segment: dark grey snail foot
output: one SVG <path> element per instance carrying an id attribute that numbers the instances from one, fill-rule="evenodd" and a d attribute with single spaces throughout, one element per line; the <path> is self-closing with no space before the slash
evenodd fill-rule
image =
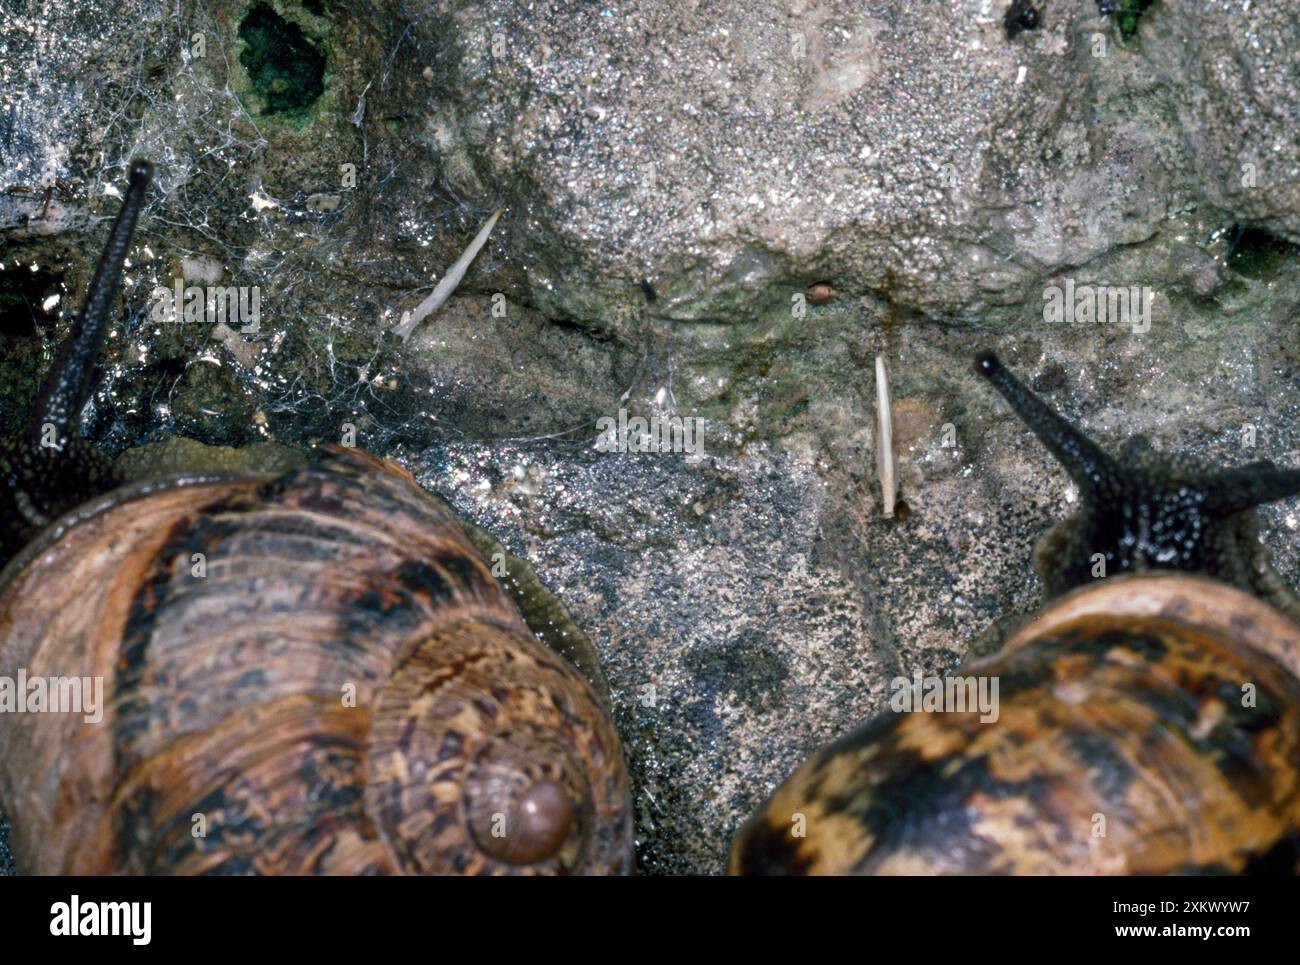
<path id="1" fill-rule="evenodd" d="M 963 668 L 998 654 L 1006 642 L 1033 619 L 1034 613 L 1019 611 L 1015 611 L 1003 615 L 983 630 L 971 643 L 962 662 Z"/>
<path id="2" fill-rule="evenodd" d="M 1247 552 L 1251 575 L 1251 584 L 1256 595 L 1296 622 L 1300 624 L 1300 597 L 1274 568 L 1269 551 L 1259 539 L 1257 514 L 1253 512 L 1239 514 L 1239 541 L 1250 548 Z"/>
<path id="3" fill-rule="evenodd" d="M 1268 550 L 1258 538 L 1258 516 L 1252 509 L 1234 515 L 1227 522 L 1227 543 L 1240 549 L 1247 563 L 1242 586 L 1300 624 L 1300 598 L 1274 568 Z M 1059 560 L 1072 558 L 1078 553 L 1086 521 L 1082 514 L 1076 513 L 1056 523 L 1036 542 L 1033 552 L 1033 569 L 1044 582 L 1044 603 L 1049 602 L 1073 588 L 1061 578 Z M 1032 619 L 1032 614 L 1014 612 L 1003 616 L 980 633 L 967 650 L 966 664 L 996 654 L 1005 642 Z M 1143 437 L 1136 437 L 1125 444 L 1124 452 L 1155 452 Z"/>
<path id="4" fill-rule="evenodd" d="M 1258 514 L 1252 509 L 1233 514 L 1224 523 L 1224 545 L 1230 548 L 1227 557 L 1240 556 L 1243 563 L 1237 585 L 1249 591 L 1300 623 L 1300 598 L 1274 568 L 1268 550 L 1258 537 Z M 1073 588 L 1063 577 L 1059 561 L 1076 558 L 1081 553 L 1087 520 L 1082 513 L 1076 513 L 1056 523 L 1036 543 L 1033 552 L 1033 568 L 1044 583 L 1044 602 L 1049 601 Z M 1125 455 L 1148 455 L 1152 458 L 1160 458 L 1145 437 L 1133 437 L 1124 447 Z M 1172 460 L 1188 465 L 1199 465 L 1183 456 L 1173 456 Z"/>
<path id="5" fill-rule="evenodd" d="M 1072 586 L 1063 576 L 1060 565 L 1060 560 L 1076 558 L 1080 550 L 1080 544 L 1083 538 L 1086 520 L 1077 512 L 1057 522 L 1036 541 L 1032 553 L 1032 567 L 1044 584 L 1043 600 L 1050 600 L 1069 590 Z"/>
<path id="6" fill-rule="evenodd" d="M 311 459 L 305 450 L 277 443 L 266 442 L 234 447 L 208 445 L 182 436 L 172 436 L 161 442 L 142 445 L 126 450 L 117 457 L 116 468 L 123 482 L 136 482 L 178 474 L 203 474 L 229 472 L 242 472 L 275 475 L 306 465 Z"/>

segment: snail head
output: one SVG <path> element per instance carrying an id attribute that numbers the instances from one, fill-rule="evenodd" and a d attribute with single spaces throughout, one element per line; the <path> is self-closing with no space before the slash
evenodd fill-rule
<path id="1" fill-rule="evenodd" d="M 1034 560 L 1050 597 L 1101 577 L 1130 572 L 1169 570 L 1204 574 L 1265 597 L 1276 590 L 1263 571 L 1273 572 L 1261 561 L 1254 507 L 1300 493 L 1300 470 L 1278 468 L 1267 460 L 1229 469 L 1211 468 L 1189 457 L 1157 453 L 1142 436 L 1129 440 L 1116 458 L 1109 455 L 1012 375 L 992 352 L 981 353 L 975 360 L 975 371 L 989 381 L 1071 476 L 1079 489 L 1081 507 L 1077 514 L 1053 530 L 1037 549 Z"/>

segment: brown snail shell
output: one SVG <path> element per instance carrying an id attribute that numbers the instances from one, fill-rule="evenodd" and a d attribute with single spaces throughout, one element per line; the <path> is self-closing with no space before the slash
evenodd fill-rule
<path id="1" fill-rule="evenodd" d="M 81 713 L 6 714 L 0 752 L 0 794 L 13 820 L 11 843 L 21 871 L 35 873 L 621 873 L 630 870 L 631 828 L 626 775 L 616 734 L 595 691 L 569 662 L 537 641 L 456 522 L 398 465 L 355 450 L 331 449 L 319 463 L 275 477 L 209 475 L 125 487 L 95 499 L 55 523 L 11 562 L 0 579 L 0 675 L 103 677 L 103 720 L 88 724 Z"/>
<path id="2" fill-rule="evenodd" d="M 1079 508 L 1039 541 L 1033 560 L 1052 603 L 993 657 L 943 681 L 943 701 L 931 683 L 919 708 L 906 678 L 894 680 L 893 710 L 818 752 L 779 787 L 734 841 L 730 870 L 741 873 L 922 874 L 1300 873 L 1300 602 L 1273 568 L 1257 536 L 1256 506 L 1300 494 L 1300 472 L 1263 461 L 1221 470 L 1185 456 L 1160 454 L 1143 438 L 1130 439 L 1117 460 L 1045 404 L 989 351 L 976 356 L 975 365 L 1079 486 Z M 1008 613 L 992 628 L 995 638 L 1018 617 Z"/>
<path id="3" fill-rule="evenodd" d="M 978 713 L 890 713 L 818 753 L 785 782 L 736 837 L 731 858 L 732 873 L 879 874 L 1138 874 L 1294 871 L 1300 836 L 1300 628 L 1259 599 L 1215 580 L 1175 573 L 1119 577 L 1068 594 L 1013 637 L 999 655 L 964 672 L 1001 680 L 999 718 L 983 724 Z M 1253 688 L 1253 707 L 1242 706 L 1245 686 Z"/>

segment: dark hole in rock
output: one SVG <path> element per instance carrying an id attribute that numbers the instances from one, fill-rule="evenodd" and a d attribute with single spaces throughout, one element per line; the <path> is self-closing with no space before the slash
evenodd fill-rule
<path id="1" fill-rule="evenodd" d="M 1003 21 L 1007 39 L 1012 40 L 1022 31 L 1037 29 L 1040 23 L 1040 13 L 1030 0 L 1013 0 L 1004 15 Z"/>
<path id="2" fill-rule="evenodd" d="M 294 111 L 309 108 L 324 92 L 325 57 L 311 43 L 298 25 L 286 20 L 265 3 L 256 3 L 247 13 L 240 25 L 239 35 L 246 45 L 240 54 L 240 61 L 265 104 L 262 114 Z"/>
<path id="3" fill-rule="evenodd" d="M 59 335 L 57 321 L 58 306 L 51 303 L 48 310 L 43 307 L 51 296 L 62 293 L 63 272 L 45 268 L 32 269 L 31 265 L 4 261 L 0 271 L 0 434 L 11 432 L 25 421 L 30 400 L 36 393 L 48 363 L 45 357 L 45 339 Z"/>
<path id="4" fill-rule="evenodd" d="M 57 307 L 52 305 L 48 312 L 42 306 L 46 299 L 60 291 L 61 274 L 48 269 L 32 270 L 28 265 L 17 265 L 0 270 L 0 337 L 31 337 L 40 329 L 44 329 L 57 318 Z"/>
<path id="5" fill-rule="evenodd" d="M 1097 0 L 1097 6 L 1100 13 L 1105 16 L 1112 16 L 1123 40 L 1130 40 L 1136 35 L 1139 23 L 1143 15 L 1153 4 L 1155 0 Z"/>
<path id="6" fill-rule="evenodd" d="M 1296 246 L 1261 229 L 1248 227 L 1239 224 L 1232 227 L 1230 234 L 1231 241 L 1227 261 L 1228 267 L 1235 272 L 1248 278 L 1265 278 L 1277 273 L 1297 252 Z"/>

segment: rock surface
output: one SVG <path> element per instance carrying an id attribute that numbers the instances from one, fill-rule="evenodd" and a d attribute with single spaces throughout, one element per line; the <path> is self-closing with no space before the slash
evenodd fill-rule
<path id="1" fill-rule="evenodd" d="M 1127 41 L 1091 0 L 1052 0 L 1036 28 L 1006 39 L 1002 3 L 985 0 L 701 4 L 640 0 L 623 3 L 213 4 L 0 3 L 7 15 L 0 39 L 0 429 L 18 419 L 83 293 L 130 157 L 146 154 L 159 165 L 87 433 L 113 452 L 180 434 L 212 444 L 355 442 L 406 463 L 423 483 L 535 566 L 600 648 L 635 785 L 642 872 L 719 872 L 734 828 L 808 752 L 884 707 L 891 677 L 953 668 L 988 623 L 1038 603 L 1028 550 L 1074 498 L 1068 481 L 969 367 L 974 351 L 988 346 L 1108 448 L 1135 433 L 1228 465 L 1265 458 L 1300 465 L 1300 267 L 1288 242 L 1300 241 L 1295 34 L 1300 2 L 1155 4 Z M 260 287 L 258 330 L 155 321 L 152 292 L 175 282 Z M 620 412 L 704 419 L 704 454 L 598 452 L 595 421 Z M 497 205 L 507 210 L 456 297 L 404 345 L 382 331 L 421 299 Z M 1046 293 L 1097 284 L 1148 287 L 1149 323 L 1046 320 Z M 889 363 L 905 521 L 882 519 L 875 469 L 874 357 Z M 1300 507 L 1285 503 L 1264 513 L 1265 535 L 1283 575 L 1300 585 Z M 263 23 L 299 36 L 283 64 L 255 56 Z M 825 280 L 839 293 L 827 302 L 806 289 Z M 1239 180 L 1246 162 L 1258 164 L 1254 187 Z"/>
<path id="2" fill-rule="evenodd" d="M 438 96 L 431 110 L 439 147 L 456 158 L 466 192 L 486 190 L 529 214 L 511 227 L 530 257 L 524 282 L 533 301 L 553 316 L 602 320 L 636 298 L 639 279 L 648 278 L 661 295 L 660 315 L 685 321 L 752 321 L 759 304 L 788 300 L 788 290 L 826 278 L 848 294 L 872 293 L 938 318 L 1018 301 L 1048 275 L 1149 238 L 1183 205 L 1211 201 L 1229 221 L 1251 219 L 1298 242 L 1297 31 L 1291 5 L 1193 1 L 1146 14 L 1135 38 L 1124 42 L 1091 0 L 1052 3 L 1035 28 L 1007 39 L 1002 4 L 987 0 L 739 1 L 721 6 L 641 0 L 614 5 L 502 1 L 436 6 Z M 1244 163 L 1256 168 L 1242 184 Z"/>
<path id="3" fill-rule="evenodd" d="M 1262 4 L 1217 0 L 1163 5 L 1142 45 L 1155 75 L 1174 95 L 1171 100 L 1191 154 L 1197 180 L 1206 198 L 1241 221 L 1255 223 L 1300 244 L 1300 45 L 1300 26 L 1293 3 Z"/>

